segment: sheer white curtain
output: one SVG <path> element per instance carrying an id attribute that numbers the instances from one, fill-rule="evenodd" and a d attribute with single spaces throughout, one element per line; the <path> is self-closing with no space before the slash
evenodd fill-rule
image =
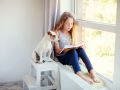
<path id="1" fill-rule="evenodd" d="M 43 3 L 42 8 L 43 11 L 41 12 L 42 16 L 42 20 L 43 26 L 41 29 L 41 33 L 43 37 L 47 31 L 52 30 L 56 22 L 57 18 L 58 18 L 60 13 L 59 14 L 60 9 L 59 11 L 60 5 L 60 1 L 58 0 L 42 0 L 42 5 Z M 51 58 L 55 59 L 54 58 L 54 52 L 52 52 Z"/>
<path id="2" fill-rule="evenodd" d="M 56 21 L 59 15 L 59 0 L 42 0 L 43 4 L 43 9 L 42 13 L 43 17 L 43 30 L 40 30 L 43 32 L 41 32 L 43 35 L 48 31 L 52 29 L 55 24 Z"/>

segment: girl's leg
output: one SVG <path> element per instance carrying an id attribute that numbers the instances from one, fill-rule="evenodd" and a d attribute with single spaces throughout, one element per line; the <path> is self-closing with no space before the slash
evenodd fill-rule
<path id="1" fill-rule="evenodd" d="M 82 48 L 78 48 L 77 51 L 79 56 L 85 64 L 85 65 L 87 68 L 88 72 L 91 72 L 89 71 L 93 69 L 93 67 L 91 63 L 90 60 L 87 55 L 84 49 Z"/>
<path id="2" fill-rule="evenodd" d="M 62 55 L 57 57 L 60 62 L 65 65 L 65 64 L 70 65 L 72 65 L 73 68 L 75 73 L 79 71 L 81 71 L 79 63 L 79 60 L 77 51 L 74 49 L 71 50 L 66 53 L 64 54 L 66 55 Z"/>
<path id="3" fill-rule="evenodd" d="M 92 80 L 84 76 L 81 71 L 79 63 L 79 59 L 78 54 L 76 50 L 77 49 L 73 49 L 69 51 L 63 56 L 59 56 L 58 59 L 61 63 L 65 64 L 72 65 L 73 68 L 75 73 L 80 77 L 89 83 L 91 84 L 94 82 Z"/>
<path id="4" fill-rule="evenodd" d="M 97 77 L 96 74 L 93 69 L 91 71 L 90 69 L 89 75 L 93 80 L 94 82 L 99 83 L 100 83 L 100 81 Z"/>
<path id="5" fill-rule="evenodd" d="M 83 48 L 78 48 L 77 51 L 80 58 L 81 56 L 82 61 L 85 63 L 85 67 L 86 66 L 90 76 L 93 80 L 93 81 L 98 83 L 99 82 L 100 82 L 97 78 L 92 66 L 92 65 L 89 58 L 88 57 L 86 53 Z"/>

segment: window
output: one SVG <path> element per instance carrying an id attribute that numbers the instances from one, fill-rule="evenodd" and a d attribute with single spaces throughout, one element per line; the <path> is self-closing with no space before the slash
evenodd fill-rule
<path id="1" fill-rule="evenodd" d="M 119 11 L 120 7 L 120 1 L 118 0 L 75 0 L 74 13 L 75 11 L 76 18 L 78 21 L 83 27 L 82 33 L 84 33 L 82 37 L 82 38 L 85 42 L 87 47 L 86 50 L 96 71 L 100 76 L 104 77 L 105 82 L 107 87 L 108 87 L 114 90 L 118 90 L 120 89 L 119 85 L 120 83 L 119 79 L 120 74 L 119 70 L 120 66 L 120 60 L 119 54 L 120 56 L 120 50 L 117 49 L 120 48 L 120 31 L 119 33 L 120 27 L 120 15 Z"/>
<path id="2" fill-rule="evenodd" d="M 115 48 L 115 33 L 105 31 L 92 29 L 87 28 L 83 29 L 85 30 L 84 33 L 85 33 L 84 35 L 85 39 L 84 37 L 85 40 L 84 40 L 86 44 L 86 50 L 90 58 L 94 68 L 97 72 L 104 76 L 112 81 L 113 79 L 114 63 L 114 56 L 115 52 L 114 54 Z"/>
<path id="3" fill-rule="evenodd" d="M 80 1 L 82 0 L 77 0 L 77 13 L 76 11 L 77 15 L 77 18 L 80 19 L 92 21 L 103 23 L 112 24 L 116 24 L 116 11 L 117 9 L 116 0 L 84 0 Z M 81 9 L 78 8 L 81 8 L 81 6 L 82 6 L 82 10 L 82 11 L 81 13 Z M 78 4 L 82 3 L 83 4 L 81 5 Z"/>

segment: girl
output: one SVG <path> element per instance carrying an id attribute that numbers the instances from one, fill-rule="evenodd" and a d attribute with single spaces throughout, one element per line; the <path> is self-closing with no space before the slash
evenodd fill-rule
<path id="1" fill-rule="evenodd" d="M 59 40 L 60 41 L 55 42 L 55 52 L 56 56 L 60 62 L 64 65 L 72 65 L 74 72 L 80 77 L 84 80 L 91 84 L 93 84 L 93 82 L 97 82 L 98 84 L 99 80 L 97 78 L 92 66 L 92 65 L 83 47 L 85 45 L 80 44 L 82 45 L 78 46 L 78 48 L 73 48 L 75 47 L 71 48 L 63 49 L 66 45 L 70 45 L 75 46 L 77 42 L 77 34 L 76 36 L 77 28 L 77 24 L 73 16 L 68 12 L 64 12 L 61 17 L 60 20 L 56 24 L 54 29 L 57 34 L 58 34 Z M 89 73 L 90 78 L 85 77 L 82 72 L 79 64 L 79 56 L 85 64 L 86 67 Z"/>

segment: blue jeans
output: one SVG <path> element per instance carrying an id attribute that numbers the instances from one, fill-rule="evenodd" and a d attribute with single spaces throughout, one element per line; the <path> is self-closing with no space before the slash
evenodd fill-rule
<path id="1" fill-rule="evenodd" d="M 64 54 L 63 54 L 59 56 L 57 56 L 58 60 L 64 65 L 72 65 L 73 68 L 75 73 L 78 73 L 76 72 L 81 71 L 81 69 L 79 63 L 79 56 L 85 64 L 86 68 L 87 68 L 88 72 L 92 69 L 93 69 L 92 65 L 84 49 L 83 48 L 79 48 L 77 49 L 73 49 Z"/>

